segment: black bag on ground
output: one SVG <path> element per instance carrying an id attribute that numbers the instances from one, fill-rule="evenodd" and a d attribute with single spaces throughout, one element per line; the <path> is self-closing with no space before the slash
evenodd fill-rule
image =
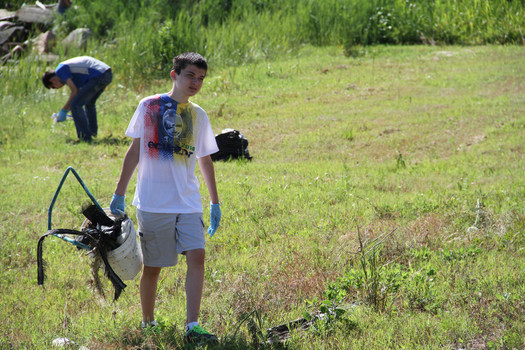
<path id="1" fill-rule="evenodd" d="M 233 159 L 244 158 L 249 160 L 253 159 L 252 158 L 249 153 L 248 148 L 248 141 L 238 130 L 230 129 L 226 129 L 221 133 L 215 136 L 216 140 L 219 150 L 219 151 L 211 155 L 212 160 L 228 160 Z"/>

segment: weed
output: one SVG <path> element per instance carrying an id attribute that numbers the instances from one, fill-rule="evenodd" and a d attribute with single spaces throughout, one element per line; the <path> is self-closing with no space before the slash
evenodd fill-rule
<path id="1" fill-rule="evenodd" d="M 343 132 L 343 138 L 348 141 L 353 141 L 354 139 L 354 134 L 353 129 L 351 129 Z"/>
<path id="2" fill-rule="evenodd" d="M 455 262 L 463 260 L 471 257 L 475 257 L 477 255 L 481 252 L 480 248 L 476 246 L 471 246 L 466 248 L 462 247 L 454 250 L 450 250 L 445 247 L 441 253 L 443 259 L 450 262 L 455 261 Z"/>
<path id="3" fill-rule="evenodd" d="M 337 305 L 346 300 L 363 302 L 371 306 L 378 312 L 387 311 L 391 305 L 400 286 L 400 280 L 404 278 L 401 270 L 393 265 L 381 261 L 381 247 L 386 238 L 393 234 L 394 231 L 383 234 L 369 242 L 365 243 L 358 228 L 357 232 L 359 247 L 359 268 L 352 268 L 335 282 L 329 283 L 323 294 L 325 300 L 321 302 L 321 308 L 329 315 L 333 315 L 337 318 L 341 314 Z M 356 297 L 359 299 L 351 300 Z"/>
<path id="4" fill-rule="evenodd" d="M 397 169 L 404 168 L 406 168 L 406 163 L 405 159 L 402 154 L 398 152 L 397 156 L 396 157 L 396 165 Z"/>

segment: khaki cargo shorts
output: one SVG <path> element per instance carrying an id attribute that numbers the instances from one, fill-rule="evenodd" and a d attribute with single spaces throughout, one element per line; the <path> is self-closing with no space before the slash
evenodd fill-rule
<path id="1" fill-rule="evenodd" d="M 177 265 L 179 254 L 183 254 L 190 250 L 201 249 L 205 249 L 204 225 L 202 213 L 175 214 L 169 213 L 154 213 L 137 210 L 137 218 L 144 265 L 152 267 L 165 267 Z"/>

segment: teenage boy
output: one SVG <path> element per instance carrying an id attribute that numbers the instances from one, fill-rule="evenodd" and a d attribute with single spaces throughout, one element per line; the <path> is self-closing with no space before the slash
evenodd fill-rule
<path id="1" fill-rule="evenodd" d="M 115 214 L 124 213 L 126 189 L 137 165 L 137 183 L 133 203 L 137 208 L 137 218 L 144 264 L 140 282 L 143 328 L 155 327 L 154 309 L 159 275 L 162 268 L 177 265 L 178 254 L 186 255 L 187 271 L 185 288 L 186 294 L 186 320 L 185 341 L 195 343 L 217 342 L 217 337 L 204 330 L 198 323 L 204 276 L 205 242 L 202 204 L 198 181 L 194 173 L 197 159 L 210 196 L 210 226 L 207 231 L 212 236 L 220 225 L 221 213 L 211 154 L 219 151 L 205 110 L 188 100 L 200 91 L 207 72 L 207 61 L 198 53 L 185 53 L 173 58 L 173 69 L 170 74 L 173 84 L 170 92 L 144 98 L 138 105 L 125 134 L 134 138 L 124 158 L 121 173 L 110 206 L 111 211 Z"/>
<path id="2" fill-rule="evenodd" d="M 46 88 L 60 89 L 65 85 L 69 86 L 70 92 L 69 97 L 65 104 L 58 114 L 57 121 L 60 122 L 65 121 L 69 110 L 71 110 L 73 119 L 75 123 L 78 138 L 82 141 L 92 142 L 92 137 L 96 136 L 98 131 L 96 104 L 97 100 L 104 90 L 112 82 L 112 74 L 110 66 L 103 62 L 92 57 L 86 56 L 80 56 L 61 62 L 54 71 L 45 72 L 42 78 L 42 82 Z"/>

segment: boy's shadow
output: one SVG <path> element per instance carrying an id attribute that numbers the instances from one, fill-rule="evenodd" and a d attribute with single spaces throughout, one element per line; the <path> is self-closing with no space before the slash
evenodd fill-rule
<path id="1" fill-rule="evenodd" d="M 114 136 L 111 134 L 107 135 L 105 135 L 99 138 L 95 138 L 88 144 L 95 145 L 112 145 L 116 146 L 121 145 L 129 145 L 131 141 L 129 137 L 125 136 Z M 82 142 L 78 139 L 68 138 L 66 142 L 70 144 L 78 144 Z"/>
<path id="2" fill-rule="evenodd" d="M 95 145 L 129 145 L 131 141 L 129 137 L 125 136 L 122 136 L 116 137 L 111 134 L 109 135 L 105 135 L 102 137 L 93 139 L 92 143 Z"/>

